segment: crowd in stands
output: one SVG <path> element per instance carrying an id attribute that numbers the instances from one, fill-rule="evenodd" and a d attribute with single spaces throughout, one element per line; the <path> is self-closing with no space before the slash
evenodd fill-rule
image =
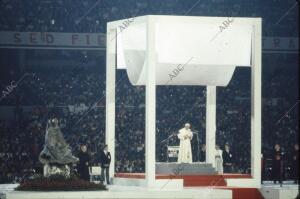
<path id="1" fill-rule="evenodd" d="M 273 0 L 262 2 L 258 0 L 248 1 L 239 0 L 234 2 L 230 2 L 223 0 L 204 0 L 200 1 L 192 0 L 166 0 L 162 1 L 140 0 L 139 1 L 131 0 L 126 1 L 120 0 L 85 0 L 81 1 L 77 0 L 61 0 L 53 1 L 45 0 L 41 1 L 37 0 L 33 0 L 29 2 L 18 1 L 2 0 L 0 4 L 0 30 L 11 31 L 36 32 L 105 32 L 107 22 L 137 16 L 150 15 L 180 15 L 203 16 L 228 16 L 251 17 L 263 17 L 264 36 L 286 36 L 286 34 L 293 36 L 298 36 L 298 26 L 296 18 L 298 14 L 297 7 L 297 1 L 292 0 L 284 1 Z M 286 14 L 287 10 L 290 13 Z"/>

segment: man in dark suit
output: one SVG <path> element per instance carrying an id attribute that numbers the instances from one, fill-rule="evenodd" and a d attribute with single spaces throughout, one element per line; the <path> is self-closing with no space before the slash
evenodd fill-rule
<path id="1" fill-rule="evenodd" d="M 232 173 L 233 171 L 233 158 L 232 154 L 230 150 L 230 148 L 228 144 L 225 144 L 225 149 L 222 154 L 223 162 L 224 173 Z"/>
<path id="2" fill-rule="evenodd" d="M 283 167 L 283 157 L 284 153 L 283 153 L 279 144 L 275 144 L 274 149 L 272 160 L 272 171 L 274 184 L 276 184 L 276 183 L 278 180 L 281 186 L 282 186 Z"/>
<path id="3" fill-rule="evenodd" d="M 109 168 L 111 160 L 111 156 L 109 151 L 108 153 L 108 146 L 106 145 L 104 145 L 103 150 L 102 150 L 100 155 L 101 159 L 100 157 L 101 169 L 101 181 L 102 185 L 105 179 L 106 178 L 107 185 L 108 184 L 110 184 L 109 179 Z M 106 175 L 104 177 L 104 171 Z"/>
<path id="4" fill-rule="evenodd" d="M 292 171 L 294 183 L 297 184 L 299 183 L 299 144 L 297 143 L 295 144 L 294 145 L 294 149 L 292 153 Z"/>
<path id="5" fill-rule="evenodd" d="M 78 172 L 81 179 L 88 181 L 90 180 L 89 171 L 89 167 L 90 157 L 87 151 L 87 146 L 84 144 L 83 143 L 80 147 L 80 151 L 78 155 L 79 160 L 79 164 L 77 166 Z"/>
<path id="6" fill-rule="evenodd" d="M 200 160 L 199 158 L 200 162 L 206 162 L 206 145 L 204 144 L 202 144 L 200 152 Z"/>

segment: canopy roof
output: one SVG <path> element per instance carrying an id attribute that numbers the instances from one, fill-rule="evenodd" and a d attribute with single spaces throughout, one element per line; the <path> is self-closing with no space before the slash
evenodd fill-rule
<path id="1" fill-rule="evenodd" d="M 211 17 L 170 16 L 151 16 L 155 18 L 155 35 L 154 39 L 155 45 L 155 49 L 150 49 L 155 51 L 157 59 L 154 66 L 148 67 L 156 67 L 156 85 L 193 85 L 216 86 L 226 86 L 231 79 L 236 66 L 250 66 L 251 52 L 252 21 L 251 18 Z M 118 69 L 126 69 L 130 82 L 134 85 L 145 85 L 146 79 L 146 72 L 147 62 L 146 58 L 147 48 L 147 25 L 148 21 L 146 17 L 139 17 L 131 19 L 131 23 L 126 26 L 119 24 L 117 38 L 117 65 Z"/>

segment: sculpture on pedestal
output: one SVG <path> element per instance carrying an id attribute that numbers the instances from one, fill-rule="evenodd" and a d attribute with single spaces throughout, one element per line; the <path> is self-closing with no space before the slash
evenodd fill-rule
<path id="1" fill-rule="evenodd" d="M 42 151 L 39 156 L 39 159 L 42 164 L 44 164 L 44 176 L 48 177 L 48 176 L 56 174 L 60 174 L 66 176 L 70 176 L 70 167 L 67 165 L 76 163 L 79 159 L 76 157 L 72 155 L 71 149 L 69 145 L 67 144 L 65 140 L 58 124 L 58 120 L 55 118 L 48 121 L 46 129 L 45 142 L 44 147 Z"/>

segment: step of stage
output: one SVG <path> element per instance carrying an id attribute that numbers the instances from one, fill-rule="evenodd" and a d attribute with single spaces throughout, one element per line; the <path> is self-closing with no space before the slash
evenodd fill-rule
<path id="1" fill-rule="evenodd" d="M 181 174 L 175 175 L 169 175 L 157 174 L 155 179 L 183 179 L 184 183 L 184 187 L 188 187 L 207 186 L 226 186 L 226 181 L 225 179 L 247 178 L 251 178 L 251 175 L 245 174 L 233 174 L 213 175 L 179 175 Z M 117 173 L 116 172 L 115 177 L 119 178 L 140 179 L 144 179 L 146 174 L 142 173 Z"/>
<path id="2" fill-rule="evenodd" d="M 204 163 L 194 163 L 192 164 L 184 163 L 168 162 L 170 163 L 162 162 L 157 162 L 156 165 L 156 172 L 157 174 L 176 175 L 199 175 L 203 174 L 208 175 L 213 175 L 217 174 L 216 170 L 212 167 L 212 164 Z"/>
<path id="3" fill-rule="evenodd" d="M 185 187 L 202 186 L 226 186 L 226 182 L 224 177 L 221 175 L 202 175 L 200 176 L 183 176 L 184 184 Z"/>
<path id="4" fill-rule="evenodd" d="M 251 175 L 243 174 L 224 174 L 220 175 L 189 175 L 179 176 L 175 178 L 178 179 L 182 178 L 184 181 L 184 185 L 185 187 L 204 186 L 226 186 L 226 179 L 230 179 L 251 178 Z"/>
<path id="5" fill-rule="evenodd" d="M 226 186 L 225 178 L 221 175 L 203 175 L 199 176 L 191 175 L 179 175 L 175 176 L 169 175 L 168 176 L 164 175 L 157 175 L 155 180 L 168 180 L 169 183 L 166 184 L 170 184 L 170 182 L 175 182 L 175 180 L 183 180 L 183 187 L 196 187 L 203 186 L 201 187 L 218 186 Z M 116 184 L 124 185 L 124 179 L 127 179 L 128 183 L 129 183 L 136 186 L 137 182 L 141 183 L 137 180 L 142 180 L 146 177 L 143 175 L 132 175 L 120 174 L 116 174 L 114 180 L 114 184 L 116 181 Z"/>
<path id="6" fill-rule="evenodd" d="M 232 199 L 265 199 L 259 190 L 260 189 L 254 188 L 249 188 L 231 187 L 217 187 L 217 189 L 221 189 L 232 190 Z"/>
<path id="7" fill-rule="evenodd" d="M 282 188 L 281 186 L 277 184 L 269 183 L 262 185 L 260 191 L 264 197 L 264 199 L 296 199 L 299 194 L 299 185 L 294 184 L 285 182 L 287 183 L 283 183 L 283 184 Z"/>
<path id="8" fill-rule="evenodd" d="M 265 199 L 259 189 L 255 188 L 248 188 L 234 187 L 222 186 L 219 186 L 215 187 L 210 187 L 210 189 L 215 191 L 216 190 L 231 190 L 232 192 L 232 199 Z M 293 199 L 291 198 L 287 198 L 282 197 L 278 198 L 275 199 Z M 204 187 L 193 187 L 196 188 L 202 189 Z M 274 199 L 276 198 L 271 198 Z"/>

